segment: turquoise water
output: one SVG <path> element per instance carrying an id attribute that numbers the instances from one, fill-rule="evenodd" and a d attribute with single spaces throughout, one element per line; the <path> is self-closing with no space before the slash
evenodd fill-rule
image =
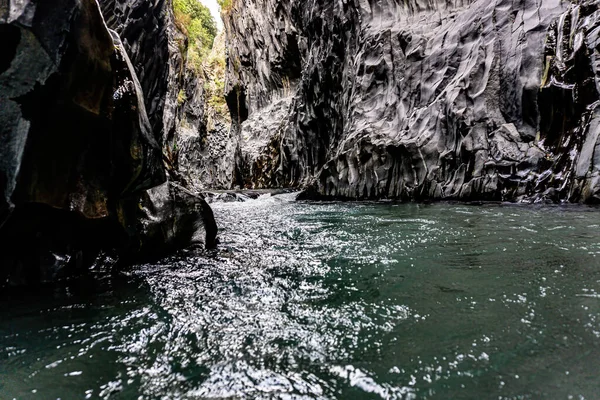
<path id="1" fill-rule="evenodd" d="M 429 205 L 357 203 L 296 203 L 289 194 L 241 203 L 219 203 L 212 205 L 222 230 L 220 250 L 212 254 L 186 252 L 154 264 L 137 266 L 121 276 L 101 276 L 94 289 L 73 286 L 34 296 L 30 294 L 0 300 L 0 399 L 361 399 L 599 399 L 600 395 L 600 209 L 579 207 Z"/>

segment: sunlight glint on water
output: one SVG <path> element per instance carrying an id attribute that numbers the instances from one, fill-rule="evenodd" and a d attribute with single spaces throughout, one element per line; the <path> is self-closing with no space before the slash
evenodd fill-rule
<path id="1" fill-rule="evenodd" d="M 0 398 L 148 398 L 423 399 L 473 399 L 477 398 L 538 399 L 596 398 L 600 392 L 600 243 L 598 234 L 600 213 L 594 208 L 439 205 L 407 205 L 356 203 L 296 203 L 287 195 L 240 203 L 212 204 L 222 230 L 220 250 L 215 256 L 186 253 L 151 265 L 135 266 L 124 281 L 94 295 L 57 296 L 53 301 L 34 300 L 5 303 L 0 312 Z"/>

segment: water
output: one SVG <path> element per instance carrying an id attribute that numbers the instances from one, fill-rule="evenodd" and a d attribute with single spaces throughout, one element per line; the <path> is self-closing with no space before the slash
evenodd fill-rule
<path id="1" fill-rule="evenodd" d="M 98 291 L 62 289 L 53 294 L 6 299 L 0 303 L 0 399 L 139 399 L 600 399 L 600 211 L 594 208 L 493 206 L 295 203 L 286 195 L 247 202 L 214 204 L 215 213 L 222 227 L 220 250 L 213 255 L 189 252 L 152 265 L 137 266 L 120 278 L 105 277 Z"/>

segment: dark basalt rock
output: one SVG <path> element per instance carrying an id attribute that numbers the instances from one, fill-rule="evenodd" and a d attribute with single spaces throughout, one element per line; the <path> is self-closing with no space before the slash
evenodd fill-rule
<path id="1" fill-rule="evenodd" d="M 187 38 L 175 26 L 170 0 L 99 0 L 107 25 L 119 33 L 140 79 L 155 137 L 163 144 L 165 160 L 170 178 L 189 188 L 225 188 L 231 185 L 238 141 L 230 135 L 230 123 L 208 106 L 204 86 L 209 77 L 189 66 L 186 58 Z M 216 46 L 224 46 L 219 36 Z"/>
<path id="2" fill-rule="evenodd" d="M 596 201 L 600 192 L 598 148 L 598 49 L 600 12 L 596 1 L 562 2 L 558 0 L 540 2 L 484 1 L 435 2 L 390 0 L 333 2 L 316 0 L 305 2 L 264 0 L 237 1 L 225 21 L 229 41 L 228 88 L 234 128 L 239 136 L 238 184 L 255 188 L 281 186 L 310 185 L 307 196 L 322 198 L 393 198 L 407 200 L 450 199 L 461 200 Z"/>
<path id="3" fill-rule="evenodd" d="M 106 249 L 147 251 L 143 243 L 154 243 L 153 254 L 170 251 L 175 244 L 185 247 L 192 225 L 189 218 L 202 216 L 193 227 L 199 233 L 198 223 L 206 225 L 205 243 L 214 242 L 214 220 L 200 198 L 192 200 L 173 189 L 168 190 L 160 201 L 162 207 L 184 207 L 179 211 L 181 219 L 163 244 L 164 235 L 155 229 L 142 229 L 143 223 L 165 223 L 149 213 L 127 213 L 128 205 L 135 204 L 139 211 L 148 199 L 157 200 L 148 190 L 160 185 L 166 180 L 162 149 L 147 114 L 146 105 L 161 108 L 146 99 L 134 68 L 117 33 L 107 29 L 96 0 L 23 2 L 0 3 L 0 30 L 8 45 L 2 52 L 0 67 L 0 240 L 3 250 L 0 255 L 0 287 L 6 282 L 16 285 L 50 281 L 93 266 Z M 156 77 L 168 74 L 169 65 L 161 65 L 161 71 L 145 78 L 147 86 Z"/>
<path id="4" fill-rule="evenodd" d="M 198 191 L 208 188 L 217 189 L 226 189 L 231 187 L 235 171 L 235 158 L 238 147 L 237 135 L 231 132 L 229 115 L 224 115 L 220 103 L 213 103 L 216 97 L 214 89 L 210 90 L 211 84 L 215 87 L 215 81 L 221 81 L 224 77 L 219 75 L 221 71 L 218 65 L 213 65 L 209 63 L 208 67 L 199 73 L 194 68 L 186 70 L 182 93 L 185 100 L 182 105 L 175 136 L 172 142 L 172 159 L 175 164 L 175 168 L 180 175 L 180 179 L 190 187 Z M 225 41 L 224 34 L 220 33 L 216 38 L 208 60 L 216 60 L 225 53 Z"/>
<path id="5" fill-rule="evenodd" d="M 177 168 L 183 179 L 193 187 L 200 190 L 205 188 L 220 189 L 229 188 L 234 178 L 235 168 L 235 157 L 237 149 L 237 138 L 231 131 L 229 122 L 218 115 L 211 115 L 208 124 L 202 123 L 198 127 L 189 117 L 183 118 L 184 123 L 179 126 L 177 137 L 175 144 L 176 152 Z"/>
<path id="6" fill-rule="evenodd" d="M 111 218 L 91 219 L 86 218 L 80 214 L 54 208 L 44 204 L 24 204 L 18 206 L 0 231 L 0 240 L 2 251 L 0 255 L 0 296 L 4 286 L 20 286 L 52 283 L 86 273 L 104 265 L 97 265 L 97 259 L 103 255 L 103 249 L 111 253 L 129 240 L 119 223 Z"/>
<path id="7" fill-rule="evenodd" d="M 160 143 L 168 130 L 174 126 L 174 121 L 164 121 L 165 115 L 165 108 L 172 107 L 173 103 L 170 98 L 177 95 L 177 88 L 168 87 L 180 79 L 175 71 L 179 71 L 182 63 L 181 50 L 176 46 L 170 49 L 171 42 L 176 34 L 171 8 L 171 2 L 166 0 L 98 0 L 108 27 L 116 31 L 122 40 L 126 52 L 129 56 L 139 79 L 144 96 L 145 104 L 155 137 Z M 166 112 L 167 117 L 174 119 L 175 111 L 171 110 Z M 176 92 L 169 96 L 171 91 Z M 170 65 L 174 68 L 172 72 Z"/>
<path id="8" fill-rule="evenodd" d="M 201 195 L 193 193 L 185 188 L 169 181 L 169 183 L 147 191 L 141 202 L 142 210 L 148 217 L 139 219 L 144 226 L 141 230 L 143 239 L 142 245 L 147 251 L 142 250 L 141 254 L 150 254 L 152 249 L 161 248 L 165 242 L 172 251 L 193 244 L 199 244 L 211 249 L 216 246 L 218 229 L 214 219 L 214 215 L 210 207 Z"/>
<path id="9" fill-rule="evenodd" d="M 182 248 L 192 245 L 200 245 L 207 248 L 211 248 L 216 246 L 217 227 L 212 210 L 201 195 L 193 193 L 185 188 L 173 182 L 169 182 L 145 192 L 139 201 L 123 202 L 124 215 L 131 214 L 133 223 L 128 226 L 129 235 L 135 238 L 125 256 L 132 260 L 144 260 L 159 257 Z"/>
<path id="10" fill-rule="evenodd" d="M 103 218 L 109 215 L 109 200 L 124 193 L 134 193 L 161 183 L 165 178 L 160 147 L 152 136 L 138 82 L 117 37 L 113 38 L 104 23 L 95 1 L 73 2 L 11 3 L 11 13 L 27 3 L 17 21 L 5 20 L 9 26 L 18 28 L 22 38 L 10 66 L 0 77 L 1 114 L 3 131 L 1 147 L 2 170 L 8 184 L 2 188 L 3 197 L 18 203 L 37 203 L 80 213 L 87 218 Z"/>

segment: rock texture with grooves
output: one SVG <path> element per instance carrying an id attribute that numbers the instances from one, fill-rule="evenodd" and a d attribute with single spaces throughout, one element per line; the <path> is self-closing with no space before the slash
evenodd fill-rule
<path id="1" fill-rule="evenodd" d="M 212 210 L 206 202 L 203 197 L 173 182 L 169 182 L 147 191 L 142 196 L 140 202 L 140 212 L 143 216 L 137 219 L 138 225 L 135 230 L 138 234 L 140 242 L 140 248 L 136 251 L 144 259 L 149 259 L 163 255 L 167 252 L 172 252 L 191 245 L 200 245 L 210 248 L 216 246 L 217 227 Z"/>
<path id="2" fill-rule="evenodd" d="M 187 38 L 178 29 L 174 21 L 171 2 L 166 0 L 119 0 L 99 0 L 108 25 L 120 34 L 141 82 L 149 115 L 157 138 L 164 146 L 164 152 L 170 178 L 195 190 L 207 188 L 228 188 L 233 178 L 237 142 L 230 137 L 230 122 L 208 106 L 204 84 L 211 78 L 204 67 L 201 72 L 188 65 L 186 54 Z M 222 34 L 216 38 L 215 46 L 224 47 L 224 38 Z"/>
<path id="3" fill-rule="evenodd" d="M 229 43 L 228 74 L 228 102 L 240 144 L 237 183 L 250 187 L 310 185 L 305 195 L 314 198 L 369 198 L 550 201 L 600 201 L 598 101 L 599 97 L 598 52 L 600 17 L 597 1 L 548 1 L 466 0 L 453 2 L 410 0 L 291 1 L 251 0 L 235 1 L 225 20 Z"/>
<path id="4" fill-rule="evenodd" d="M 232 135 L 230 121 L 202 103 L 197 109 L 205 114 L 202 120 L 191 110 L 185 111 L 178 129 L 175 143 L 177 167 L 182 179 L 192 188 L 198 191 L 206 189 L 229 189 L 234 178 L 238 137 Z M 193 85 L 187 88 L 193 90 Z"/>
<path id="5" fill-rule="evenodd" d="M 125 49 L 132 59 L 132 63 L 141 83 L 147 109 L 155 137 L 162 143 L 172 141 L 179 125 L 182 105 L 177 101 L 179 92 L 187 88 L 184 52 L 187 45 L 187 39 L 176 27 L 173 14 L 171 1 L 165 0 L 98 0 L 108 27 L 116 31 L 122 39 Z M 203 97 L 197 101 L 204 102 Z"/>
<path id="6" fill-rule="evenodd" d="M 206 102 L 202 77 L 188 65 L 186 54 L 189 39 L 177 28 L 172 9 L 172 2 L 167 0 L 118 0 L 100 0 L 101 9 L 108 25 L 123 37 L 124 47 L 131 56 L 133 67 L 139 77 L 154 135 L 163 146 L 163 159 L 166 169 L 168 182 L 143 193 L 140 199 L 124 199 L 121 203 L 121 220 L 134 244 L 128 255 L 145 258 L 162 254 L 201 241 L 209 248 L 215 244 L 217 229 L 210 207 L 199 193 L 182 161 L 184 156 L 192 160 L 202 160 L 203 155 L 195 149 L 183 149 L 180 143 L 189 136 L 206 137 L 207 125 L 205 112 Z"/>

